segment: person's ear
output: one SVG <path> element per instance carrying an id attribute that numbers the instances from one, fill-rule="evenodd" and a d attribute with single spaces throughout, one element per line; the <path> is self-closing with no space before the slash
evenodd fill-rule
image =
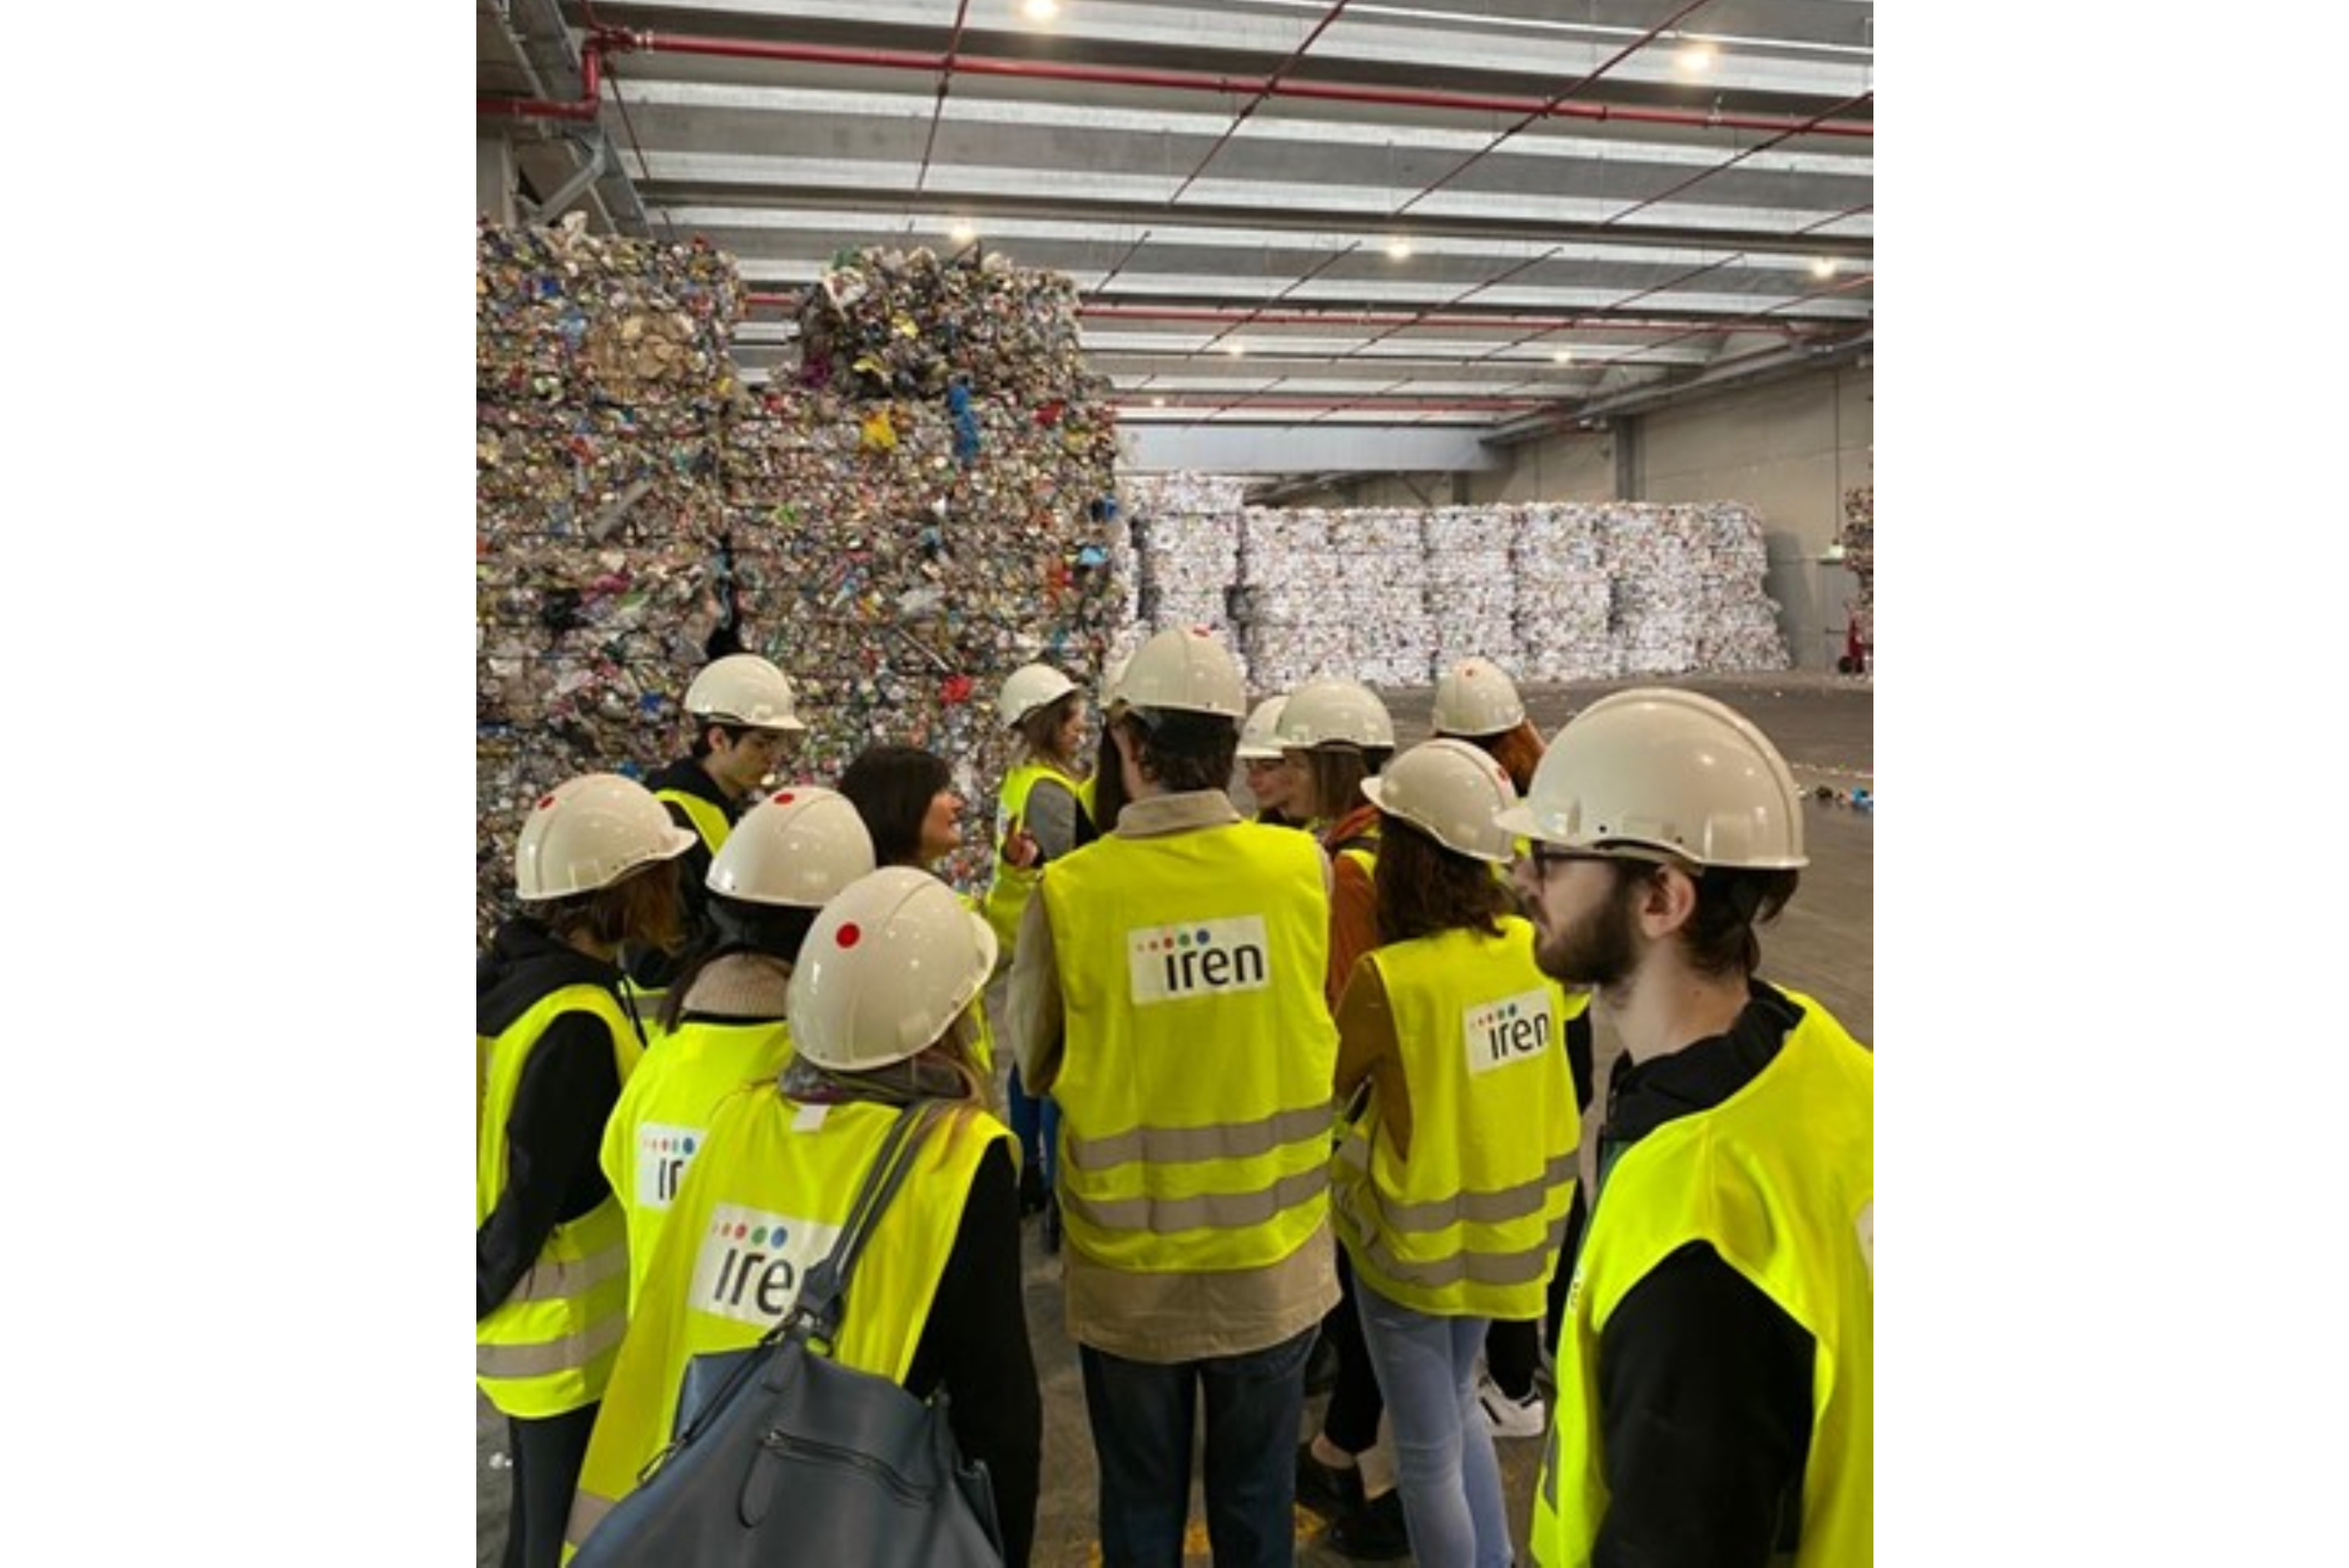
<path id="1" fill-rule="evenodd" d="M 1696 882 L 1680 867 L 1665 865 L 1645 877 L 1636 910 L 1643 934 L 1652 940 L 1665 937 L 1682 928 L 1692 919 L 1697 904 Z"/>

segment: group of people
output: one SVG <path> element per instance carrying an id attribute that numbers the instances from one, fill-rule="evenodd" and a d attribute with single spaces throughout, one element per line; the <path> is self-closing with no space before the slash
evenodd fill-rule
<path id="1" fill-rule="evenodd" d="M 1299 1503 L 1330 1514 L 1340 1551 L 1451 1565 L 1514 1560 L 1493 1434 L 1549 1437 L 1528 1534 L 1536 1562 L 1867 1562 L 1872 1532 L 1872 1057 L 1812 999 L 1760 980 L 1757 928 L 1786 904 L 1803 867 L 1802 794 L 1766 737 L 1723 704 L 1674 688 L 1637 688 L 1594 702 L 1544 747 L 1505 672 L 1469 659 L 1439 683 L 1433 738 L 1403 749 L 1375 692 L 1334 677 L 1251 705 L 1231 655 L 1205 631 L 1169 629 L 1105 673 L 1089 767 L 1084 689 L 1042 665 L 1012 675 L 996 709 L 1021 748 L 997 795 L 995 874 L 981 897 L 958 895 L 930 872 L 959 841 L 962 802 L 944 760 L 914 748 L 872 747 L 832 787 L 774 785 L 799 723 L 782 672 L 747 655 L 717 661 L 687 695 L 696 747 L 648 790 L 609 774 L 574 779 L 536 803 L 516 850 L 520 914 L 481 960 L 477 1305 L 480 1383 L 513 1429 L 512 1563 L 554 1563 L 625 1496 L 669 1437 L 686 1362 L 756 1341 L 823 1252 L 897 1108 L 927 1098 L 954 1103 L 953 1135 L 930 1142 L 859 1273 L 836 1354 L 925 1398 L 944 1389 L 956 1439 L 992 1480 L 1008 1563 L 1025 1563 L 1034 1536 L 1042 1414 L 1019 1286 L 1021 1215 L 1039 1212 L 1061 1274 L 1098 1470 L 1102 1561 L 1179 1564 L 1197 1451 L 1217 1564 L 1291 1563 Z M 1588 1202 L 1578 1179 L 1592 1079 L 1592 1003 L 1621 1037 Z M 1309 1357 L 1334 1349 L 1330 1405 L 1301 1447 Z M 1534 1387 L 1544 1355 L 1555 1359 L 1554 1416 Z M 1371 1480 L 1371 1451 L 1391 1454 L 1392 1486 Z"/>

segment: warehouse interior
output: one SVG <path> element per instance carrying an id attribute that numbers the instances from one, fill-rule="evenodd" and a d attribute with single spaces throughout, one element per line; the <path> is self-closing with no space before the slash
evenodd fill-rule
<path id="1" fill-rule="evenodd" d="M 999 254 L 1072 281 L 1087 368 L 1109 378 L 1123 471 L 1245 475 L 1252 502 L 1430 506 L 1525 500 L 1743 500 L 1766 519 L 1769 582 L 1796 668 L 1832 668 L 1858 585 L 1837 557 L 1847 496 L 1872 483 L 1873 5 L 1845 0 L 1395 5 L 1298 0 L 1189 6 L 1128 0 L 882 0 L 875 4 L 558 5 L 555 0 L 476 0 L 480 210 L 502 221 L 547 223 L 576 211 L 595 228 L 678 241 L 698 234 L 738 259 L 744 300 L 732 351 L 748 382 L 791 376 L 801 356 L 795 304 L 834 255 L 866 246 Z"/>
<path id="2" fill-rule="evenodd" d="M 582 766 L 640 772 L 673 744 L 676 695 L 718 638 L 769 654 L 802 686 L 812 724 L 798 774 L 828 779 L 864 739 L 886 733 L 954 756 L 980 822 L 1005 757 L 981 710 L 1006 669 L 1040 656 L 1088 681 L 1157 626 L 1203 623 L 1228 635 L 1260 694 L 1319 672 L 1359 674 L 1386 697 L 1403 745 L 1426 734 L 1433 674 L 1467 652 L 1514 667 L 1545 735 L 1601 693 L 1648 681 L 1688 685 L 1743 707 L 1781 742 L 1804 789 L 1816 863 L 1768 952 L 1771 970 L 1873 1038 L 1873 0 L 1529 0 L 1529 4 L 1107 0 L 477 0 L 480 923 L 502 908 L 520 807 Z M 1057 1267 L 1029 1231 L 1026 1285 L 1048 1408 L 1037 1563 L 1098 1563 L 1081 1391 L 1060 1319 Z M 504 1427 L 477 1405 L 478 1561 L 503 1550 Z M 1513 1514 L 1524 1521 L 1540 1445 L 1501 1445 Z M 1299 1562 L 1350 1562 L 1300 1512 Z M 988 863 L 976 845 L 945 872 L 968 885 Z"/>

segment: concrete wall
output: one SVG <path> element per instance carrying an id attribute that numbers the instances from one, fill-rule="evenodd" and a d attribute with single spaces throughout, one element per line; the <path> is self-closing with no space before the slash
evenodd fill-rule
<path id="1" fill-rule="evenodd" d="M 1597 502 L 1618 499 L 1616 435 L 1611 431 L 1562 433 L 1516 448 L 1516 459 L 1513 467 L 1498 474 L 1475 476 L 1473 499 L 1478 504 L 1543 500 Z"/>
<path id="2" fill-rule="evenodd" d="M 1841 531 L 1844 492 L 1855 486 L 1872 484 L 1873 370 L 1843 368 L 1656 411 L 1627 421 L 1632 450 L 1628 499 L 1662 503 L 1724 500 L 1750 504 L 1763 517 L 1769 559 L 1764 588 L 1781 608 L 1780 621 L 1798 668 L 1830 668 L 1841 650 L 1847 601 L 1857 597 L 1857 581 L 1847 569 L 1818 561 Z"/>

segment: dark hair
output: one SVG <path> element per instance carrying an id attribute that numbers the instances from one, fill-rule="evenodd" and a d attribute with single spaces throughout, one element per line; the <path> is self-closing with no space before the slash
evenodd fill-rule
<path id="1" fill-rule="evenodd" d="M 1534 774 L 1546 752 L 1546 744 L 1529 719 L 1495 734 L 1474 737 L 1455 736 L 1447 738 L 1464 740 L 1478 747 L 1493 758 L 1508 775 L 1516 792 L 1522 797 L 1529 790 Z"/>
<path id="2" fill-rule="evenodd" d="M 1228 788 L 1235 767 L 1239 726 L 1229 717 L 1178 709 L 1129 708 L 1119 720 L 1135 744 L 1137 767 L 1143 777 L 1170 793 Z"/>
<path id="3" fill-rule="evenodd" d="M 1082 811 L 1077 826 L 1076 843 L 1081 844 L 1107 836 L 1115 830 L 1118 816 L 1127 801 L 1121 754 L 1114 741 L 1115 722 L 1105 720 L 1101 730 L 1092 776 L 1092 801 L 1090 809 Z"/>
<path id="4" fill-rule="evenodd" d="M 676 858 L 643 865 L 605 887 L 539 905 L 536 917 L 559 938 L 580 934 L 601 944 L 634 944 L 674 953 L 684 940 L 684 906 Z"/>
<path id="5" fill-rule="evenodd" d="M 873 841 L 876 866 L 923 866 L 920 851 L 922 823 L 935 796 L 951 787 L 951 770 L 946 760 L 921 748 L 890 744 L 868 746 L 847 765 L 835 787 L 855 807 Z"/>
<path id="6" fill-rule="evenodd" d="M 1754 927 L 1773 921 L 1797 890 L 1799 871 L 1683 867 L 1695 889 L 1695 907 L 1680 934 L 1688 964 L 1702 975 L 1751 976 L 1760 969 L 1761 949 Z M 1619 890 L 1661 873 L 1661 866 L 1633 860 L 1613 862 Z"/>
<path id="7" fill-rule="evenodd" d="M 1708 869 L 1695 878 L 1698 895 L 1697 907 L 1683 933 L 1689 962 L 1702 973 L 1754 975 L 1760 967 L 1760 944 L 1754 928 L 1774 920 L 1793 895 L 1800 881 L 1798 870 Z"/>
<path id="8" fill-rule="evenodd" d="M 1074 706 L 1081 700 L 1081 692 L 1072 689 L 1051 702 L 1031 710 L 1018 721 L 1016 727 L 1029 754 L 1063 764 L 1072 759 L 1061 754 L 1057 744 L 1060 731 Z"/>
<path id="9" fill-rule="evenodd" d="M 1333 820 L 1354 809 L 1364 800 L 1360 787 L 1365 779 L 1375 776 L 1392 757 L 1392 748 L 1356 748 L 1350 746 L 1331 746 L 1305 750 L 1306 770 L 1311 794 L 1309 815 Z"/>
<path id="10" fill-rule="evenodd" d="M 759 903 L 712 892 L 706 900 L 709 922 L 700 939 L 690 950 L 664 995 L 659 1018 L 662 1028 L 674 1032 L 681 1019 L 688 993 L 705 967 L 721 956 L 752 951 L 795 964 L 801 947 L 819 912 L 812 907 Z"/>
<path id="11" fill-rule="evenodd" d="M 755 727 L 733 723 L 712 717 L 697 717 L 689 754 L 695 761 L 705 760 L 714 749 L 709 738 L 710 732 L 714 729 L 723 732 L 730 742 L 737 743 Z"/>
<path id="12" fill-rule="evenodd" d="M 1516 911 L 1511 897 L 1488 863 L 1449 850 L 1416 826 L 1394 815 L 1382 813 L 1374 879 L 1376 924 L 1381 943 L 1395 943 L 1460 928 L 1499 936 L 1499 917 Z"/>

